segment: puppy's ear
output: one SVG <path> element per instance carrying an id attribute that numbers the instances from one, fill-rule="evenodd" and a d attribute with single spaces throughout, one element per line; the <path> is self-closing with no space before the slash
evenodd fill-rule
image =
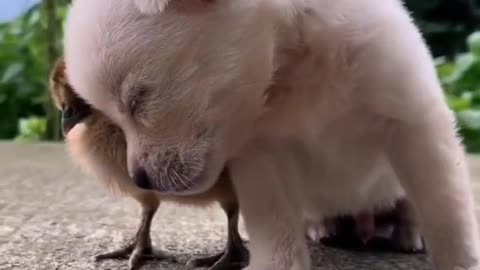
<path id="1" fill-rule="evenodd" d="M 143 13 L 152 15 L 155 14 L 159 13 L 165 10 L 166 6 L 172 1 L 170 0 L 134 0 L 135 4 L 139 10 Z"/>

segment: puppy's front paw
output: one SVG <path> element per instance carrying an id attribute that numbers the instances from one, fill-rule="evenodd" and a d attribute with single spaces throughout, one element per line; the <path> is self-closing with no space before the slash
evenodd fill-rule
<path id="1" fill-rule="evenodd" d="M 272 268 L 257 266 L 253 265 L 249 265 L 251 266 L 248 266 L 242 270 L 274 270 L 273 266 Z"/>
<path id="2" fill-rule="evenodd" d="M 321 225 L 316 226 L 312 225 L 313 226 L 308 226 L 306 229 L 306 234 L 308 239 L 314 242 L 320 242 L 321 239 L 327 236 L 328 236 L 324 226 L 319 226 Z"/>
<path id="3" fill-rule="evenodd" d="M 309 262 L 302 261 L 298 261 L 289 266 L 285 266 L 273 265 L 263 266 L 252 264 L 242 270 L 309 270 L 311 269 L 310 264 Z"/>
<path id="4" fill-rule="evenodd" d="M 393 242 L 397 249 L 398 249 L 402 252 L 413 253 L 424 252 L 424 245 L 422 237 L 418 230 L 412 227 L 406 225 L 402 225 L 397 227 L 393 234 Z"/>
<path id="5" fill-rule="evenodd" d="M 440 261 L 439 259 L 433 258 L 434 267 L 434 270 L 480 270 L 480 260 L 472 257 L 468 258 L 462 257 L 464 258 L 460 259 L 454 255 L 449 256 L 442 256 L 448 260 Z M 453 251 L 452 251 L 452 255 L 455 252 Z M 451 260 L 453 259 L 454 261 Z"/>
<path id="6" fill-rule="evenodd" d="M 310 254 L 307 246 L 303 239 L 302 243 L 292 243 L 284 248 L 280 245 L 276 245 L 280 249 L 264 249 L 262 250 L 252 247 L 249 267 L 242 269 L 245 270 L 311 270 Z M 274 254 L 268 251 L 275 250 Z M 264 256 L 269 253 L 271 255 Z"/>
<path id="7" fill-rule="evenodd" d="M 480 270 L 480 265 L 475 265 L 477 266 L 470 267 L 464 268 L 466 267 L 458 266 L 453 269 L 454 270 Z"/>
<path id="8" fill-rule="evenodd" d="M 332 236 L 336 235 L 338 227 L 336 223 L 336 219 L 332 218 L 329 218 L 325 219 L 321 222 L 308 222 L 305 227 L 307 239 L 311 241 L 316 243 L 320 243 L 322 239 Z"/>

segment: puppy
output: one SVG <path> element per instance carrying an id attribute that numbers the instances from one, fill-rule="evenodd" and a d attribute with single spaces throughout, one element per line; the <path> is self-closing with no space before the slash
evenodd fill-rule
<path id="1" fill-rule="evenodd" d="M 66 136 L 67 146 L 71 153 L 74 160 L 84 169 L 113 191 L 129 195 L 141 204 L 142 210 L 141 220 L 135 237 L 130 244 L 118 250 L 98 255 L 97 260 L 130 256 L 129 263 L 129 269 L 136 269 L 146 259 L 168 259 L 166 254 L 153 248 L 150 237 L 150 227 L 152 219 L 161 201 L 170 201 L 202 207 L 217 201 L 225 212 L 228 218 L 228 241 L 224 251 L 216 255 L 210 257 L 194 259 L 188 263 L 193 266 L 208 266 L 212 269 L 231 269 L 237 263 L 244 263 L 248 261 L 248 254 L 238 231 L 239 210 L 237 201 L 226 168 L 220 175 L 217 184 L 204 193 L 190 196 L 176 197 L 178 196 L 160 195 L 151 191 L 146 191 L 137 187 L 129 176 L 126 167 L 126 146 L 124 136 L 121 130 L 107 119 L 103 114 L 87 105 L 82 99 L 75 94 L 67 78 L 64 60 L 59 60 L 51 75 L 51 92 L 55 105 L 62 111 L 63 131 Z"/>
<path id="2" fill-rule="evenodd" d="M 120 167 L 123 161 L 120 157 L 124 156 L 121 152 L 125 146 L 122 132 L 111 123 L 99 112 L 92 109 L 80 98 L 76 95 L 68 82 L 65 72 L 64 60 L 60 60 L 52 73 L 51 80 L 51 93 L 57 107 L 62 111 L 64 132 L 66 136 L 75 125 L 82 123 L 87 124 L 85 135 L 76 143 L 83 147 L 78 154 L 82 156 L 87 148 L 99 149 L 100 157 L 111 158 L 107 164 L 113 161 L 116 167 Z M 359 218 L 352 220 L 348 217 L 336 217 L 326 221 L 330 226 L 324 226 L 327 231 L 326 235 L 330 237 L 321 240 L 331 246 L 340 246 L 346 248 L 359 248 L 359 243 L 363 248 L 372 239 L 375 233 L 372 225 L 365 222 L 359 222 Z M 419 251 L 423 247 L 418 242 L 418 237 L 414 236 L 403 239 L 404 234 L 396 233 L 392 244 L 395 249 L 406 252 Z M 150 223 L 154 213 L 150 213 L 144 209 L 140 228 L 145 228 L 138 234 L 146 234 L 136 241 L 142 240 L 149 242 L 142 244 L 151 249 L 151 245 L 148 239 L 149 229 L 144 223 Z M 135 247 L 131 245 L 120 250 L 99 255 L 97 259 L 105 259 L 120 256 L 125 256 L 132 252 Z M 231 219 L 232 223 L 229 241 L 233 250 L 233 255 L 237 251 L 235 246 L 238 239 L 237 220 Z M 211 258 L 191 261 L 192 265 L 212 265 L 220 255 L 216 255 Z M 145 247 L 143 252 L 152 253 L 148 256 L 154 258 L 166 258 L 164 254 L 153 249 L 147 251 Z M 114 179 L 110 178 L 99 179 L 104 183 L 110 185 L 118 185 L 118 180 L 126 177 Z M 131 257 L 133 266 L 139 259 L 142 252 L 138 252 Z M 132 188 L 130 183 L 124 189 L 127 194 L 137 194 L 138 190 L 128 191 Z M 144 192 L 138 196 L 140 202 L 152 195 Z M 226 214 L 230 211 L 239 211 L 234 209 L 226 209 L 231 205 L 227 202 L 225 208 Z M 75 141 L 67 140 L 68 146 L 72 148 Z M 114 190 L 122 190 L 121 186 L 108 187 Z M 374 213 L 367 215 L 373 224 Z M 398 228 L 402 229 L 400 220 L 396 219 Z M 106 143 L 104 138 L 109 138 L 113 138 Z M 319 230 L 319 227 L 313 227 L 309 229 Z M 231 203 L 232 208 L 239 207 Z M 241 245 L 239 251 L 244 251 Z M 144 206 L 149 209 L 154 207 Z M 231 194 L 229 189 L 227 195 Z"/>
<path id="3" fill-rule="evenodd" d="M 430 54 L 417 28 L 399 0 L 339 0 L 305 1 L 301 0 L 223 1 L 191 0 L 82 0 L 74 3 L 68 17 L 65 41 L 65 54 L 71 83 L 86 102 L 106 115 L 124 132 L 126 140 L 128 172 L 138 186 L 167 195 L 183 196 L 205 192 L 215 185 L 226 163 L 230 171 L 250 239 L 250 270 L 310 270 L 310 259 L 304 235 L 304 220 L 321 220 L 325 217 L 360 212 L 373 206 L 383 207 L 392 203 L 391 195 L 406 192 L 408 212 L 416 214 L 435 270 L 480 270 L 479 237 L 470 180 L 463 145 L 458 137 L 454 114 L 448 107 Z"/>

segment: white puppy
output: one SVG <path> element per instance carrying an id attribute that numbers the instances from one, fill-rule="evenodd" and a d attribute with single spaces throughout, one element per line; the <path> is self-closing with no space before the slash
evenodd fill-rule
<path id="1" fill-rule="evenodd" d="M 311 268 L 305 240 L 303 218 L 313 220 L 345 212 L 351 212 L 391 202 L 391 195 L 405 190 L 417 213 L 436 270 L 480 270 L 479 241 L 473 200 L 463 146 L 457 135 L 454 115 L 448 108 L 429 53 L 417 29 L 399 0 L 169 0 L 83 0 L 74 2 L 66 29 L 66 61 L 71 81 L 78 94 L 118 124 L 126 136 L 129 173 L 140 187 L 167 194 L 184 195 L 202 192 L 212 187 L 226 162 L 230 167 L 251 242 L 251 262 L 249 270 L 302 270 Z"/>

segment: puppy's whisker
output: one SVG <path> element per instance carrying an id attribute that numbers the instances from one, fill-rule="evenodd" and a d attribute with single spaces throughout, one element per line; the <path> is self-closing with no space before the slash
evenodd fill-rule
<path id="1" fill-rule="evenodd" d="M 187 187 L 184 182 L 182 178 L 175 170 L 173 170 L 171 171 L 172 177 L 175 180 L 173 181 L 177 186 L 177 188 L 180 183 L 181 185 L 182 183 L 183 187 L 180 187 L 180 189 L 185 188 Z"/>
<path id="2" fill-rule="evenodd" d="M 171 183 L 173 183 L 173 184 L 177 191 L 178 190 L 182 190 L 182 187 L 180 185 L 181 180 L 179 175 L 174 171 L 176 170 L 169 170 L 170 172 L 168 178 L 169 178 Z"/>

